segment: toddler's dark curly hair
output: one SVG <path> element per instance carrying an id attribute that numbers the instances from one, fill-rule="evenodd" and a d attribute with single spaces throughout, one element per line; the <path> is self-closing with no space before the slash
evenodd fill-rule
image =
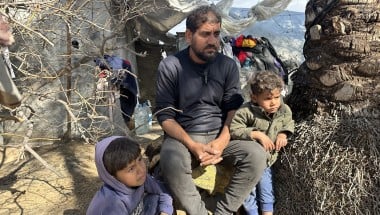
<path id="1" fill-rule="evenodd" d="M 252 95 L 257 95 L 262 93 L 265 91 L 271 91 L 275 89 L 279 89 L 280 91 L 284 88 L 284 83 L 281 77 L 275 73 L 271 71 L 262 71 L 255 73 L 249 78 L 248 83 L 250 87 Z"/>

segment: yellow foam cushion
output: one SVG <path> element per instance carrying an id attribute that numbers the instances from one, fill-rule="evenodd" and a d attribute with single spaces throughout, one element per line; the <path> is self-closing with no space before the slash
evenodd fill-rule
<path id="1" fill-rule="evenodd" d="M 225 168 L 224 166 L 218 165 L 209 165 L 204 167 L 200 166 L 199 166 L 192 171 L 192 175 L 195 185 L 200 188 L 205 190 L 210 194 L 220 193 L 224 193 L 224 189 L 228 184 L 232 175 L 232 169 Z"/>

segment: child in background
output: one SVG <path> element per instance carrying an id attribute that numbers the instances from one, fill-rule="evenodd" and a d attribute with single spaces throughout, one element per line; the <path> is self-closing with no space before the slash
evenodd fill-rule
<path id="1" fill-rule="evenodd" d="M 276 73 L 269 71 L 265 71 L 257 73 L 250 78 L 248 82 L 251 89 L 250 97 L 251 101 L 244 104 L 237 110 L 230 126 L 231 134 L 231 139 L 248 140 L 252 140 L 252 144 L 261 144 L 267 152 L 268 156 L 268 166 L 265 170 L 261 179 L 245 201 L 243 205 L 248 215 L 258 215 L 260 210 L 265 215 L 272 215 L 274 208 L 273 206 L 275 201 L 272 180 L 272 173 L 271 166 L 277 158 L 277 154 L 280 149 L 287 145 L 287 139 L 294 131 L 294 122 L 290 108 L 283 101 L 281 97 L 281 92 L 284 86 L 283 80 Z"/>
<path id="2" fill-rule="evenodd" d="M 169 215 L 173 213 L 172 198 L 168 194 L 163 191 L 163 186 L 146 172 L 146 164 L 142 156 L 139 144 L 134 140 L 127 137 L 117 136 L 112 136 L 102 140 L 96 144 L 95 153 L 95 160 L 98 173 L 100 178 L 104 183 L 100 189 L 93 198 L 87 210 L 87 215 L 96 215 L 100 214 L 115 215 Z"/>

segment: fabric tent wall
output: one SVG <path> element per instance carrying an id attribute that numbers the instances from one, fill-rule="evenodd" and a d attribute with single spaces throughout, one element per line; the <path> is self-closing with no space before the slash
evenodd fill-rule
<path id="1" fill-rule="evenodd" d="M 136 29 L 142 39 L 146 42 L 158 44 L 160 40 L 166 42 L 166 34 L 171 29 L 185 19 L 188 14 L 199 6 L 202 5 L 210 5 L 214 3 L 213 1 L 203 0 L 156 0 L 156 5 L 163 5 L 158 10 L 153 13 L 151 12 L 146 12 L 146 15 L 136 18 Z M 221 0 L 214 5 L 220 11 L 223 20 L 222 25 L 222 33 L 226 35 L 234 35 L 238 34 L 250 25 L 254 24 L 257 21 L 268 19 L 281 12 L 287 7 L 291 0 L 263 0 L 252 6 L 248 15 L 247 18 L 241 19 L 235 19 L 229 15 L 229 11 L 232 6 L 233 0 Z"/>

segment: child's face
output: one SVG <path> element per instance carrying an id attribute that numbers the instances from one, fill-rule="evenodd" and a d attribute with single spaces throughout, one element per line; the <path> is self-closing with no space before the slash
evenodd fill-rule
<path id="1" fill-rule="evenodd" d="M 256 103 L 261 107 L 269 114 L 277 112 L 281 104 L 281 90 L 279 89 L 275 89 L 271 91 L 268 90 L 256 95 L 251 94 L 251 98 L 252 102 Z"/>
<path id="2" fill-rule="evenodd" d="M 135 187 L 143 185 L 146 179 L 146 165 L 141 155 L 137 158 L 137 159 L 128 164 L 125 168 L 116 172 L 116 179 L 117 179 L 121 182 L 129 187 Z"/>

